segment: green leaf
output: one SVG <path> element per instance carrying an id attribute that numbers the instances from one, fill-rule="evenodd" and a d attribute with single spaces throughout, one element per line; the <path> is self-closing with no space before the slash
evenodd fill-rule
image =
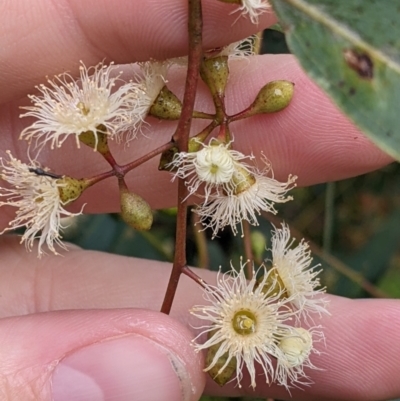
<path id="1" fill-rule="evenodd" d="M 400 160 L 400 131 L 399 127 L 400 83 L 400 26 L 399 22 L 400 2 L 393 0 L 384 1 L 380 0 L 270 0 L 285 31 L 289 48 L 295 54 L 306 71 L 334 100 L 341 109 L 381 148 L 394 157 Z"/>

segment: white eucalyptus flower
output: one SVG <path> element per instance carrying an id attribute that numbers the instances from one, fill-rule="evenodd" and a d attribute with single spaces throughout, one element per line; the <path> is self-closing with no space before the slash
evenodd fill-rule
<path id="1" fill-rule="evenodd" d="M 225 226 L 230 225 L 235 236 L 238 232 L 236 225 L 245 220 L 254 225 L 258 225 L 258 221 L 257 217 L 262 211 L 269 212 L 276 214 L 275 203 L 283 203 L 293 199 L 285 194 L 295 186 L 296 176 L 289 176 L 287 182 L 280 182 L 273 178 L 265 176 L 270 170 L 269 164 L 266 170 L 261 172 L 246 164 L 242 163 L 235 163 L 235 170 L 230 184 L 233 190 L 208 196 L 209 201 L 197 207 L 195 211 L 201 218 L 202 225 L 213 229 L 213 238 L 217 235 L 218 231 L 224 228 Z"/>
<path id="2" fill-rule="evenodd" d="M 234 186 L 232 179 L 237 163 L 246 159 L 252 159 L 252 156 L 246 156 L 239 152 L 231 149 L 231 144 L 221 143 L 213 138 L 208 145 L 203 145 L 202 149 L 196 152 L 181 152 L 176 154 L 173 161 L 170 166 L 178 169 L 174 176 L 185 180 L 187 186 L 189 191 L 189 196 L 197 192 L 201 184 L 204 184 L 205 201 L 206 203 L 214 190 L 217 194 L 222 191 L 226 193 L 232 193 Z"/>
<path id="3" fill-rule="evenodd" d="M 325 292 L 325 288 L 316 289 L 320 286 L 320 282 L 317 276 L 321 271 L 316 269 L 319 265 L 311 266 L 312 260 L 311 253 L 308 243 L 302 239 L 298 245 L 292 248 L 295 239 L 291 239 L 289 227 L 284 223 L 281 229 L 275 229 L 272 239 L 272 271 L 276 271 L 283 285 L 288 297 L 292 298 L 292 303 L 296 309 L 300 311 L 302 316 L 306 318 L 311 314 L 315 313 L 322 314 L 328 314 L 326 307 L 328 302 L 320 295 Z"/>
<path id="4" fill-rule="evenodd" d="M 58 245 L 65 249 L 65 245 L 61 241 L 60 230 L 63 228 L 61 222 L 62 217 L 78 215 L 82 213 L 72 213 L 64 209 L 65 205 L 73 200 L 63 201 L 62 198 L 74 196 L 78 197 L 83 189 L 79 181 L 66 177 L 54 177 L 41 168 L 37 162 L 33 162 L 29 165 L 23 163 L 11 155 L 8 150 L 9 160 L 5 161 L 0 157 L 0 178 L 10 184 L 10 188 L 0 187 L 0 199 L 5 197 L 5 201 L 0 201 L 0 206 L 11 206 L 17 208 L 16 215 L 7 228 L 2 233 L 19 228 L 27 227 L 21 239 L 21 243 L 25 242 L 26 248 L 31 251 L 38 237 L 38 256 L 40 257 L 44 252 L 42 248 L 45 243 L 51 252 L 58 254 L 54 245 Z"/>
<path id="5" fill-rule="evenodd" d="M 241 5 L 233 12 L 240 11 L 241 11 L 242 15 L 249 15 L 250 20 L 254 24 L 258 24 L 258 20 L 259 16 L 271 8 L 270 3 L 266 0 L 241 0 Z"/>
<path id="6" fill-rule="evenodd" d="M 191 313 L 200 319 L 208 322 L 199 328 L 203 331 L 194 339 L 196 351 L 206 350 L 211 347 L 219 345 L 218 351 L 205 371 L 212 369 L 218 362 L 220 357 L 224 356 L 225 363 L 216 374 L 221 374 L 232 360 L 237 359 L 235 378 L 240 388 L 243 375 L 243 370 L 246 366 L 250 376 L 252 388 L 256 387 L 256 368 L 258 364 L 264 373 L 264 380 L 268 383 L 274 380 L 275 365 L 273 361 L 285 356 L 279 347 L 281 339 L 297 335 L 295 329 L 288 324 L 296 314 L 289 305 L 290 299 L 281 299 L 281 293 L 272 288 L 269 292 L 262 288 L 270 276 L 262 265 L 264 277 L 260 285 L 256 285 L 256 272 L 250 281 L 246 281 L 245 270 L 245 264 L 241 263 L 240 271 L 233 269 L 228 273 L 224 274 L 219 273 L 216 286 L 210 285 L 205 285 L 204 297 L 209 305 L 192 307 Z M 196 342 L 199 338 L 208 335 L 209 338 L 202 344 Z"/>
<path id="7" fill-rule="evenodd" d="M 62 146 L 66 139 L 71 136 L 75 137 L 78 148 L 80 146 L 79 135 L 89 131 L 95 134 L 97 140 L 97 130 L 119 140 L 124 131 L 134 132 L 138 122 L 132 113 L 138 101 L 137 84 L 130 82 L 124 83 L 120 78 L 121 73 L 111 76 L 116 67 L 112 65 L 106 66 L 101 63 L 95 67 L 86 68 L 82 63 L 80 67 L 80 77 L 77 81 L 70 75 L 66 73 L 57 76 L 52 80 L 48 80 L 48 86 L 42 85 L 36 87 L 41 95 L 30 95 L 33 106 L 23 107 L 27 112 L 19 117 L 32 117 L 36 120 L 22 131 L 20 138 L 27 140 L 41 150 L 46 143 L 50 143 L 51 148 Z M 122 83 L 118 88 L 117 84 Z"/>

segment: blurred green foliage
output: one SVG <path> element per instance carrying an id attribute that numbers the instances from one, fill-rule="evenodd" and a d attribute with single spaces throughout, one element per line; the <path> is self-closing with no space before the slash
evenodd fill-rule
<path id="1" fill-rule="evenodd" d="M 305 71 L 334 101 L 338 107 L 370 137 L 376 145 L 400 161 L 400 132 L 398 128 L 398 113 L 397 106 L 400 102 L 400 43 L 397 39 L 400 35 L 400 27 L 398 23 L 399 1 L 386 1 L 384 8 L 381 0 L 350 0 L 339 2 L 335 0 L 270 0 L 281 26 L 285 29 L 288 46 L 300 63 Z"/>

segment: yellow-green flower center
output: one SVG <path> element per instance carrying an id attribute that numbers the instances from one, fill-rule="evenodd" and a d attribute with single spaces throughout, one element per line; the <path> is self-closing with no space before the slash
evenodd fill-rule
<path id="1" fill-rule="evenodd" d="M 215 164 L 211 164 L 210 169 L 210 173 L 214 175 L 217 174 L 218 170 L 219 170 L 219 166 Z"/>
<path id="2" fill-rule="evenodd" d="M 251 334 L 255 332 L 257 323 L 255 315 L 251 312 L 247 310 L 241 310 L 236 312 L 234 316 L 232 321 L 235 332 L 241 335 L 247 335 Z"/>
<path id="3" fill-rule="evenodd" d="M 86 116 L 89 114 L 90 110 L 90 109 L 86 107 L 86 106 L 83 102 L 79 102 L 77 105 L 77 107 L 85 117 Z"/>

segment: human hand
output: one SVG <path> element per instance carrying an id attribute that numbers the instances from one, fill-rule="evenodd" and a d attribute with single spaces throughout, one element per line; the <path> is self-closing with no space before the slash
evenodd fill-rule
<path id="1" fill-rule="evenodd" d="M 158 313 L 169 275 L 169 265 L 160 263 L 73 249 L 60 258 L 50 255 L 39 260 L 26 253 L 15 238 L 4 237 L 0 240 L 2 280 L 0 284 L 0 340 L 2 345 L 0 394 L 4 400 L 97 400 L 159 400 L 198 399 L 203 391 L 205 377 L 201 358 L 189 345 L 191 337 L 189 307 L 202 302 L 201 290 L 183 276 L 174 304 L 172 318 Z M 94 65 L 105 57 L 118 63 L 183 55 L 186 49 L 186 3 L 169 0 L 141 3 L 118 1 L 58 3 L 41 0 L 34 5 L 13 3 L 1 13 L 3 30 L 2 41 L 0 110 L 1 142 L 2 156 L 7 148 L 22 160 L 26 160 L 26 144 L 15 140 L 26 123 L 18 119 L 20 100 L 47 76 L 68 70 L 75 75 L 81 58 L 88 65 Z M 234 111 L 248 105 L 261 85 L 273 79 L 288 79 L 296 83 L 295 95 L 290 106 L 277 115 L 260 116 L 235 124 L 235 145 L 244 152 L 263 150 L 271 161 L 277 178 L 296 173 L 300 186 L 343 178 L 372 170 L 392 161 L 350 124 L 312 82 L 303 74 L 292 56 L 263 56 L 236 67 L 229 84 L 228 105 Z M 293 399 L 372 400 L 392 398 L 400 395 L 400 387 L 397 380 L 399 345 L 396 337 L 400 324 L 400 302 L 385 300 L 354 301 L 331 296 L 330 312 L 333 316 L 322 321 L 328 346 L 316 363 L 322 370 L 309 373 L 315 384 L 305 390 L 292 390 Z M 242 17 L 232 26 L 237 15 L 229 16 L 229 6 L 215 1 L 204 1 L 205 47 L 216 47 L 254 33 L 255 27 Z M 42 164 L 75 177 L 88 176 L 103 171 L 106 167 L 90 149 L 76 150 L 76 143 L 66 144 L 58 151 L 43 150 L 40 156 Z M 175 205 L 175 191 L 168 174 L 157 172 L 155 159 L 127 176 L 128 183 L 156 208 Z M 108 180 L 86 191 L 82 198 L 88 212 L 115 211 L 119 204 L 114 181 Z M 244 384 L 241 390 L 231 385 L 220 388 L 208 379 L 205 392 L 216 394 L 289 398 L 284 389 L 259 383 L 254 391 Z M 119 160 L 134 158 L 145 153 L 157 143 L 140 136 L 129 149 L 116 154 Z M 164 122 L 155 124 L 156 140 L 161 144 L 170 138 L 174 125 Z M 209 100 L 204 88 L 198 101 L 199 109 L 207 111 Z M 258 30 L 274 22 L 273 14 L 264 14 Z M 4 209 L 0 217 L 1 228 L 9 221 L 12 211 Z M 212 272 L 201 272 L 208 283 L 216 280 Z M 170 85 L 178 90 L 178 77 Z M 21 16 L 21 9 L 30 11 Z M 26 15 L 29 20 L 19 22 Z"/>

